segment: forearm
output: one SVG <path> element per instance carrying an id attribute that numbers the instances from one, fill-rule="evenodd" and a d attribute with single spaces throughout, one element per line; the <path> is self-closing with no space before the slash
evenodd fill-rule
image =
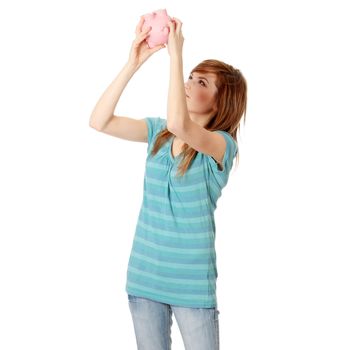
<path id="1" fill-rule="evenodd" d="M 182 57 L 170 57 L 170 75 L 168 95 L 167 116 L 167 127 L 169 131 L 176 129 L 183 128 L 188 120 L 190 119 L 188 112 L 186 98 L 183 76 L 183 64 Z"/>
<path id="2" fill-rule="evenodd" d="M 127 63 L 122 69 L 117 76 L 108 87 L 104 92 L 98 101 L 92 112 L 89 122 L 90 126 L 101 130 L 108 121 L 113 115 L 117 104 L 124 89 L 131 78 L 138 69 L 132 66 Z"/>

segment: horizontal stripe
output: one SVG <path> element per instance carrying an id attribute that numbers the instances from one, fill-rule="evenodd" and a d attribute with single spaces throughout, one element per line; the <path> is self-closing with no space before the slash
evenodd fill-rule
<path id="1" fill-rule="evenodd" d="M 160 196 L 167 199 L 169 205 L 173 200 L 184 203 L 192 202 L 196 200 L 206 200 L 210 199 L 211 201 L 217 197 L 217 194 L 210 194 L 207 190 L 195 191 L 191 191 L 183 193 L 178 193 L 173 189 L 170 194 L 170 189 L 150 184 L 144 185 L 144 193 L 148 193 L 152 195 Z"/>
<path id="2" fill-rule="evenodd" d="M 144 210 L 149 210 L 153 212 L 162 213 L 162 215 L 170 217 L 174 217 L 182 219 L 190 219 L 202 217 L 208 217 L 213 218 L 213 213 L 209 207 L 210 206 L 199 206 L 195 208 L 189 208 L 191 209 L 186 208 L 176 207 L 177 208 L 172 207 L 170 203 L 166 205 L 162 205 L 158 203 L 154 203 L 145 199 L 143 206 Z M 210 219 L 207 221 L 203 221 L 207 223 L 214 220 Z M 164 220 L 170 221 L 164 218 L 162 219 Z"/>
<path id="3" fill-rule="evenodd" d="M 216 182 L 212 182 L 208 183 L 202 181 L 198 184 L 194 185 L 185 186 L 175 183 L 169 184 L 169 182 L 164 183 L 164 181 L 162 181 L 145 177 L 144 182 L 144 191 L 156 194 L 159 193 L 164 193 L 165 189 L 167 194 L 169 192 L 176 196 L 181 193 L 181 199 L 185 201 L 199 199 L 203 199 L 208 197 L 209 195 L 216 199 L 221 196 L 221 190 L 218 186 Z M 202 198 L 199 197 L 202 196 Z"/>
<path id="4" fill-rule="evenodd" d="M 173 187 L 179 192 L 186 192 L 198 190 L 203 190 L 207 189 L 207 184 L 204 180 L 194 185 L 177 185 Z M 152 184 L 157 185 L 162 187 L 166 187 L 170 187 L 170 189 L 174 186 L 170 186 L 168 181 L 162 180 L 153 179 L 148 177 L 147 176 L 145 180 L 146 184 Z"/>
<path id="5" fill-rule="evenodd" d="M 176 187 L 185 185 L 187 186 L 196 184 L 200 182 L 207 182 L 207 174 L 205 174 L 205 169 L 201 167 L 201 173 L 197 173 L 193 175 L 186 173 L 182 176 L 178 176 L 177 177 L 176 172 L 170 172 L 162 171 L 155 169 L 147 169 L 145 176 L 146 180 L 150 179 L 155 180 L 159 180 L 161 181 L 165 178 L 170 178 L 172 182 L 172 184 L 176 186 Z M 213 185 L 217 186 L 214 181 Z"/>
<path id="6" fill-rule="evenodd" d="M 210 279 L 217 278 L 218 275 L 216 269 L 213 264 L 207 265 L 207 269 L 196 269 L 197 264 L 191 268 L 186 268 L 172 267 L 162 266 L 162 263 L 156 262 L 151 263 L 145 260 L 132 255 L 129 260 L 129 266 L 139 269 L 143 271 L 153 273 L 157 273 L 159 276 L 172 278 L 176 277 L 184 279 L 202 280 L 206 277 Z"/>
<path id="7" fill-rule="evenodd" d="M 179 278 L 162 277 L 153 273 L 147 272 L 144 271 L 131 266 L 128 266 L 128 271 L 144 278 L 146 277 L 157 281 L 161 281 L 163 283 L 177 285 L 177 286 L 182 288 L 182 283 L 185 287 L 189 286 L 193 286 L 206 287 L 208 283 L 208 279 L 195 280 Z M 215 276 L 212 280 L 212 283 L 215 283 Z"/>
<path id="8" fill-rule="evenodd" d="M 183 208 L 194 208 L 206 206 L 210 205 L 210 203 L 207 197 L 203 198 L 205 199 L 200 200 L 196 200 L 185 202 L 175 201 L 171 201 L 171 205 L 172 207 Z M 148 193 L 144 192 L 144 197 L 149 201 L 160 203 L 164 205 L 169 204 L 169 199 L 164 197 L 155 195 Z"/>
<path id="9" fill-rule="evenodd" d="M 154 234 L 165 237 L 180 238 L 185 240 L 196 239 L 201 239 L 209 237 L 214 235 L 213 231 L 200 232 L 196 233 L 183 232 L 179 232 L 161 229 L 147 224 L 148 223 L 144 223 L 141 219 L 138 222 L 138 226 Z"/>
<path id="10" fill-rule="evenodd" d="M 179 225 L 178 223 L 161 219 L 157 220 L 146 215 L 141 210 L 139 215 L 138 222 L 142 222 L 148 225 L 154 229 L 164 230 L 167 232 L 178 232 L 179 234 L 192 233 L 200 233 L 211 232 L 215 233 L 214 221 L 208 222 L 207 224 L 203 224 Z M 137 228 L 138 224 L 136 227 Z"/>
<path id="11" fill-rule="evenodd" d="M 156 163 L 158 162 L 151 161 L 147 161 L 146 165 L 146 169 L 151 169 L 162 170 L 165 172 L 167 172 L 169 168 L 167 165 Z M 195 174 L 199 173 L 199 174 L 203 173 L 203 166 L 201 165 L 196 167 L 192 167 L 188 170 L 187 174 L 195 175 Z M 176 174 L 176 171 L 172 171 L 173 174 Z"/>
<path id="12" fill-rule="evenodd" d="M 215 254 L 208 255 L 208 253 L 199 253 L 195 255 L 188 254 L 184 253 L 168 252 L 162 251 L 158 249 L 147 246 L 139 242 L 134 239 L 133 246 L 133 250 L 138 253 L 149 257 L 153 259 L 157 259 L 159 264 L 164 262 L 175 263 L 180 261 L 186 264 L 204 264 L 209 262 L 207 261 L 215 261 Z"/>
<path id="13" fill-rule="evenodd" d="M 169 252 L 187 254 L 202 254 L 215 253 L 215 249 L 213 248 L 200 248 L 196 249 L 190 248 L 172 248 L 162 245 L 150 242 L 144 239 L 137 235 L 136 235 L 134 239 L 137 242 L 139 242 L 148 247 L 150 247 L 158 250 L 164 252 Z"/>
<path id="14" fill-rule="evenodd" d="M 139 217 L 142 221 L 157 228 L 176 231 L 178 228 L 179 232 L 198 232 L 215 231 L 214 219 L 213 221 L 208 218 L 208 220 L 200 222 L 187 222 L 185 223 L 173 220 L 173 221 L 168 219 L 161 215 L 157 218 L 156 216 L 147 214 L 143 208 L 140 212 Z"/>
<path id="15" fill-rule="evenodd" d="M 170 296 L 174 298 L 184 300 L 188 299 L 192 300 L 195 299 L 205 301 L 209 300 L 208 299 L 208 295 L 196 294 L 189 294 L 185 293 L 181 294 L 177 293 L 165 292 L 154 288 L 148 287 L 129 281 L 128 284 L 130 287 L 134 287 L 140 290 L 156 293 L 157 295 Z"/>
<path id="16" fill-rule="evenodd" d="M 191 247 L 208 248 L 214 246 L 215 242 L 215 238 L 214 233 L 204 234 L 197 233 L 194 238 L 187 237 L 186 233 L 181 235 L 177 234 L 173 236 L 165 235 L 161 233 L 155 232 L 151 227 L 147 229 L 141 226 L 141 223 L 139 223 L 136 228 L 137 232 L 137 235 L 145 239 L 155 242 L 170 246 L 187 247 Z"/>
<path id="17" fill-rule="evenodd" d="M 196 223 L 208 223 L 212 221 L 212 215 L 204 215 L 206 216 L 202 216 L 191 218 L 186 218 L 176 217 L 176 219 L 175 219 L 177 223 L 187 224 Z M 161 219 L 168 221 L 173 221 L 174 217 L 170 215 L 166 215 L 150 209 L 146 208 L 143 205 L 141 212 L 145 213 L 147 216 L 152 217 L 156 220 Z"/>
<path id="18" fill-rule="evenodd" d="M 178 268 L 187 269 L 191 272 L 193 269 L 202 270 L 208 270 L 208 266 L 212 266 L 210 264 L 206 263 L 195 263 L 197 264 L 192 263 L 188 264 L 184 263 L 161 262 L 159 260 L 148 257 L 142 254 L 140 254 L 132 250 L 131 254 L 132 258 L 134 256 L 141 259 L 160 266 L 167 267 Z"/>
<path id="19" fill-rule="evenodd" d="M 163 281 L 156 280 L 141 274 L 136 274 L 129 270 L 128 269 L 127 275 L 129 282 L 133 283 L 137 283 L 137 284 L 146 288 L 152 288 L 165 293 L 176 294 L 200 295 L 204 295 L 204 296 L 208 295 L 208 286 L 192 285 L 188 283 L 183 284 L 166 282 L 167 283 L 161 282 Z M 214 286 L 216 282 L 212 282 L 210 289 L 212 295 L 216 289 Z"/>

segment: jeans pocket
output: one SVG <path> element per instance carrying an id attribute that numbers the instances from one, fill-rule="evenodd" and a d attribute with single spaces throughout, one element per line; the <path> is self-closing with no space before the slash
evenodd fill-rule
<path id="1" fill-rule="evenodd" d="M 215 309 L 215 320 L 217 321 L 219 318 L 220 311 L 216 308 Z"/>

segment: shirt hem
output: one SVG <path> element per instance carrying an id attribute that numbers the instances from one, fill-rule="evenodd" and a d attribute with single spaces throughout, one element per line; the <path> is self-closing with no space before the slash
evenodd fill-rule
<path id="1" fill-rule="evenodd" d="M 125 289 L 126 293 L 133 296 L 145 298 L 158 302 L 167 303 L 165 304 L 182 307 L 197 308 L 215 308 L 217 307 L 217 303 L 205 304 L 194 304 L 190 302 L 188 303 L 182 303 L 170 300 L 170 299 L 165 297 L 153 295 L 152 293 L 148 293 L 142 292 L 126 287 Z"/>

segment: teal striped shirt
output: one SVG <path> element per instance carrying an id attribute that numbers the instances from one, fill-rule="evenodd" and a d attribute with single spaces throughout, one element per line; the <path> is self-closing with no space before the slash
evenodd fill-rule
<path id="1" fill-rule="evenodd" d="M 223 169 L 219 168 L 217 163 L 211 156 L 198 152 L 183 177 L 179 176 L 175 177 L 181 154 L 175 157 L 171 154 L 172 137 L 161 147 L 156 155 L 152 157 L 151 152 L 158 132 L 166 128 L 166 119 L 158 117 L 147 117 L 148 137 L 147 154 L 144 177 L 143 199 L 137 223 L 127 270 L 126 292 L 131 295 L 143 297 L 153 300 L 177 306 L 203 308 L 217 307 L 216 292 L 216 280 L 218 275 L 216 264 L 215 237 L 215 222 L 214 213 L 218 199 L 221 195 L 222 189 L 227 183 L 232 165 L 237 152 L 237 144 L 229 133 L 221 130 L 215 131 L 221 133 L 226 139 L 226 148 L 223 160 Z"/>

